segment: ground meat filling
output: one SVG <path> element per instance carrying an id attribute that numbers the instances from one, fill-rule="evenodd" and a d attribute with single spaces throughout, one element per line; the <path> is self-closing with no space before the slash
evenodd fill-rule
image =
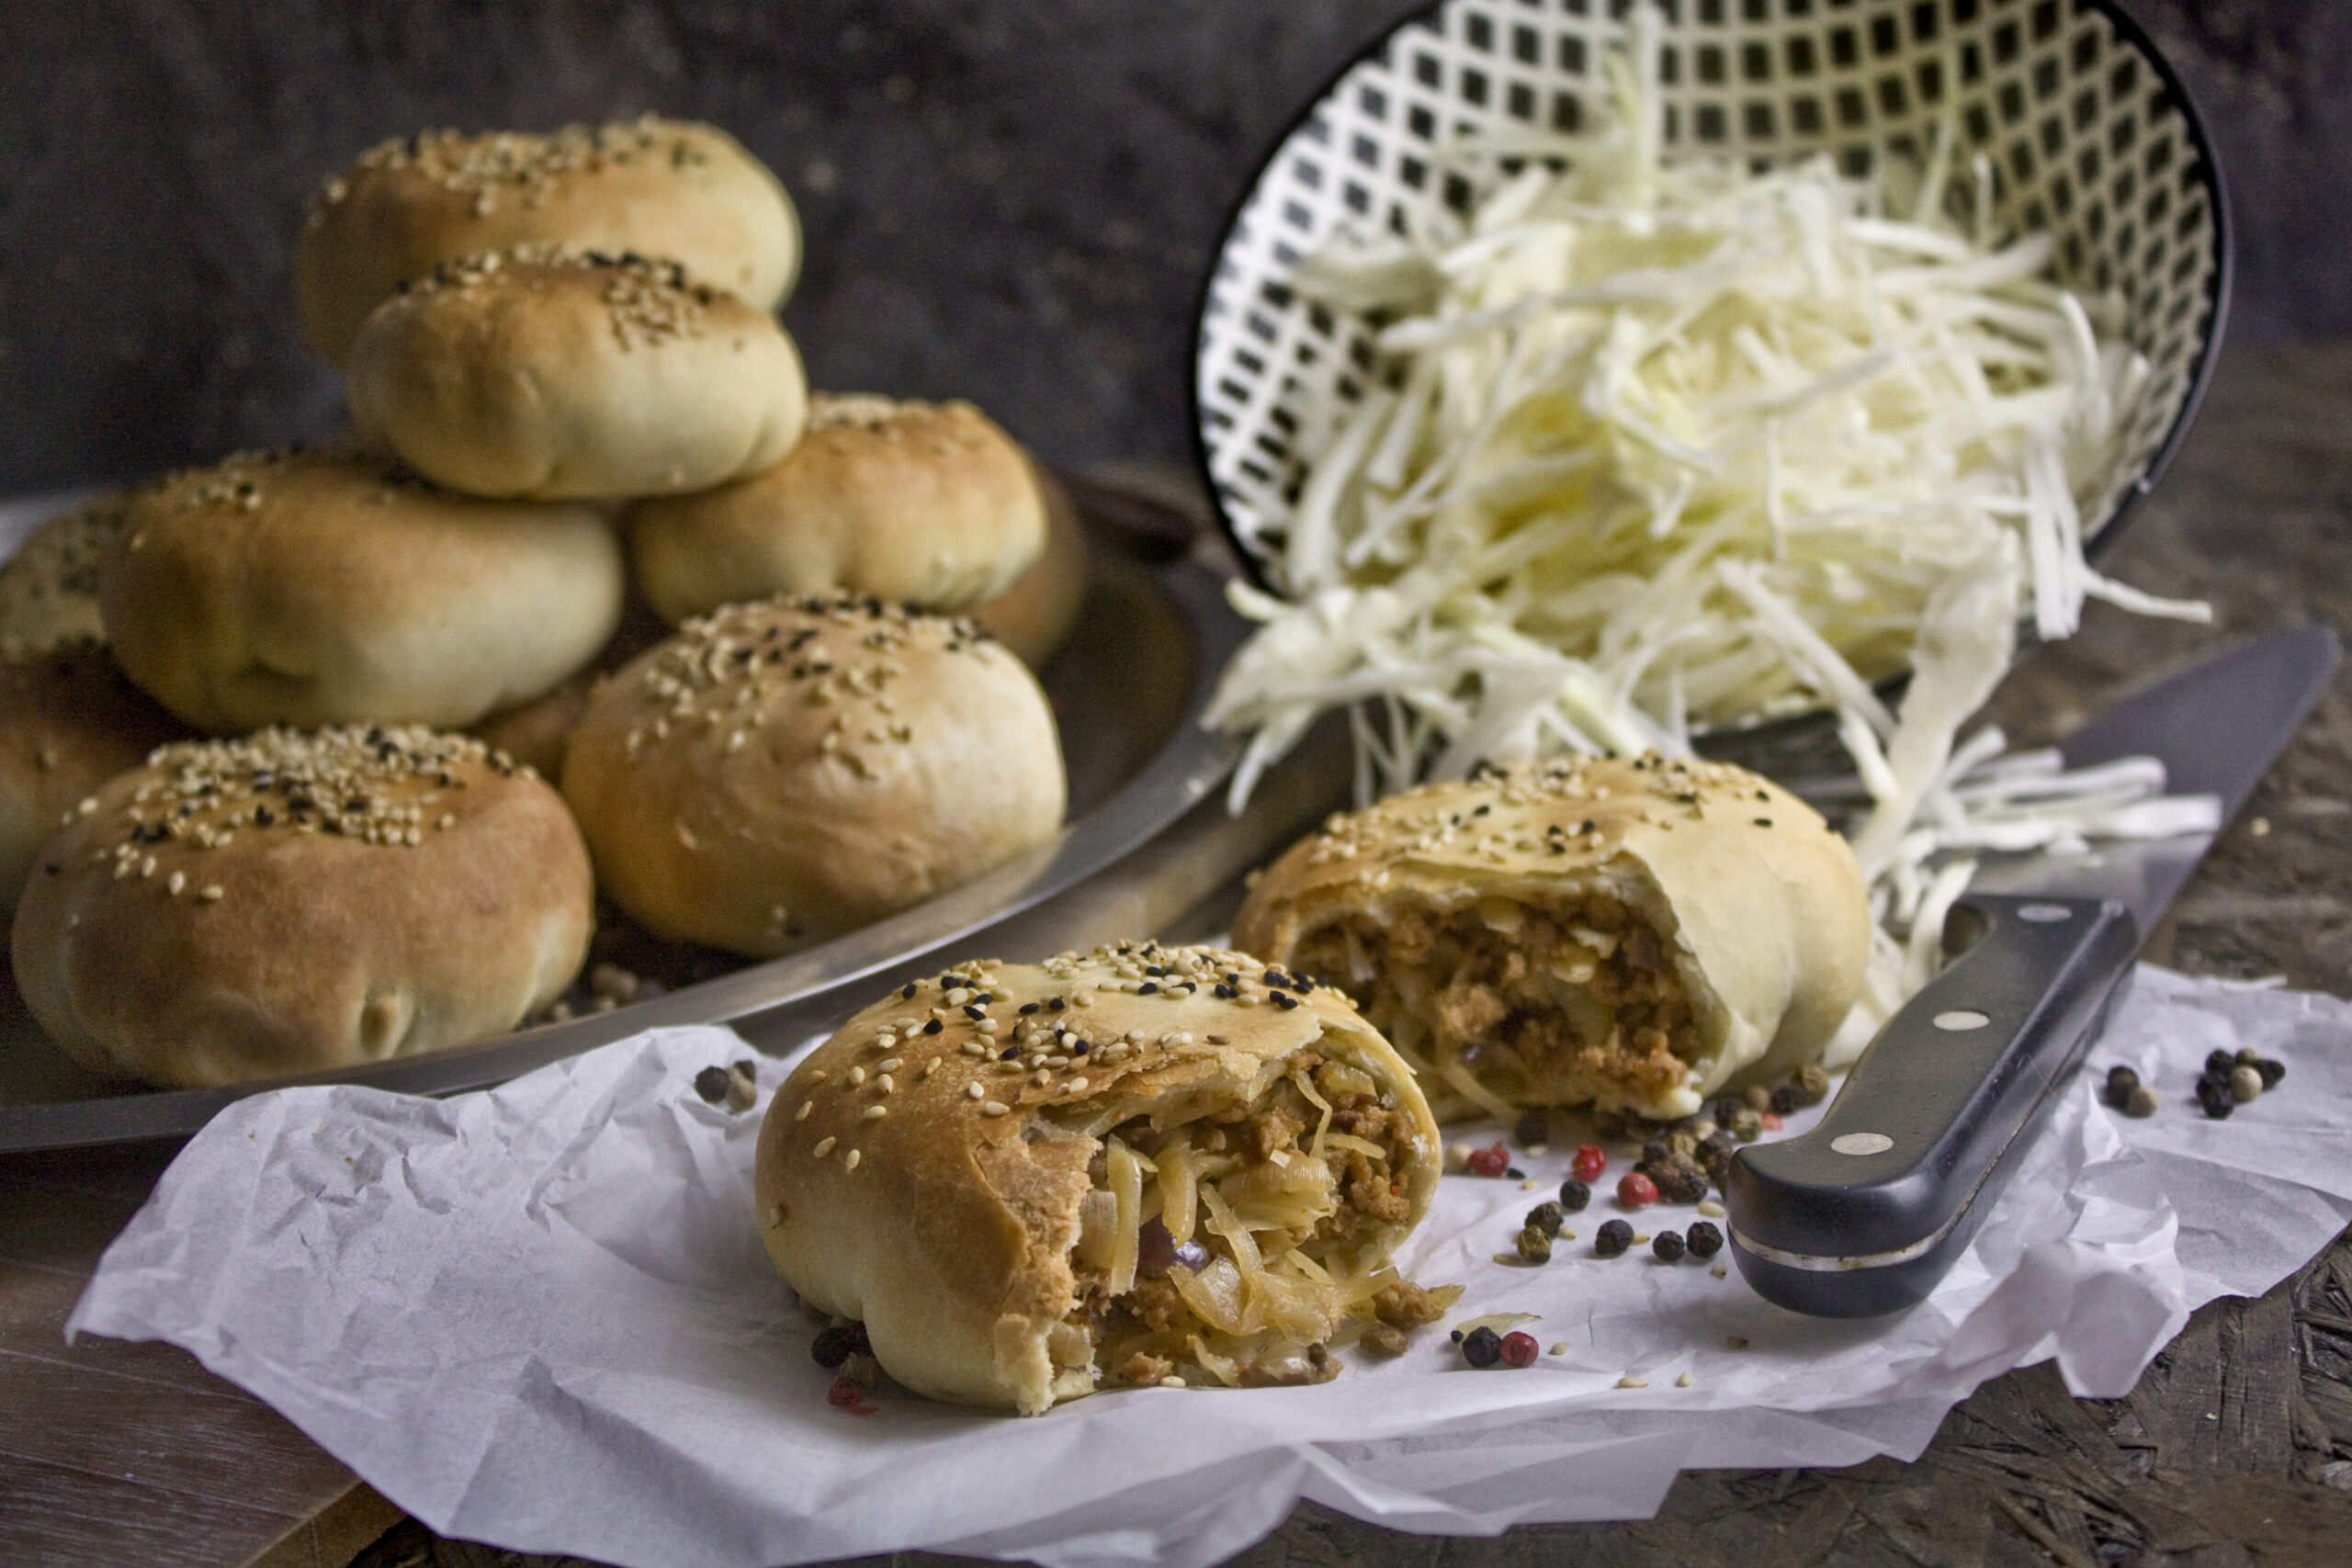
<path id="1" fill-rule="evenodd" d="M 1249 1385 L 1323 1382 L 1340 1371 L 1329 1343 L 1381 1322 L 1377 1305 L 1404 1284 L 1385 1264 L 1385 1239 L 1412 1215 L 1398 1161 L 1416 1138 L 1415 1121 L 1363 1070 L 1303 1052 L 1254 1104 L 1224 1107 L 1173 1120 L 1137 1117 L 1111 1130 L 1096 1154 L 1073 1263 L 1079 1298 L 1057 1332 L 1056 1360 L 1075 1366 L 1078 1330 L 1100 1384 L 1152 1384 L 1172 1377 Z M 1121 1250 L 1123 1168 L 1136 1223 L 1131 1255 Z M 1250 1266 L 1243 1267 L 1225 1218 L 1244 1232 Z M 1133 1282 L 1115 1290 L 1129 1256 Z"/>
<path id="2" fill-rule="evenodd" d="M 1660 938 L 1644 916 L 1613 897 L 1597 894 L 1570 905 L 1541 907 L 1489 897 L 1454 910 L 1407 908 L 1383 927 L 1360 915 L 1318 931 L 1294 954 L 1295 966 L 1340 983 L 1408 1059 L 1435 1067 L 1440 1083 L 1463 1089 L 1456 1073 L 1465 1073 L 1491 1095 L 1514 1106 L 1602 1100 L 1649 1103 L 1683 1086 L 1701 1048 L 1698 1022 Z"/>

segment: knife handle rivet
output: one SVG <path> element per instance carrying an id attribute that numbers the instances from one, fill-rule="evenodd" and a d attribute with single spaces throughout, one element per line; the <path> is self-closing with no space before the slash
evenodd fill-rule
<path id="1" fill-rule="evenodd" d="M 2064 921 L 2071 918 L 2072 911 L 2064 906 L 2042 903 L 2023 905 L 2017 912 L 2018 919 L 2034 923 L 2054 923 Z"/>
<path id="2" fill-rule="evenodd" d="M 1955 1010 L 1936 1014 L 1932 1020 L 1933 1025 L 1939 1030 L 1950 1032 L 1967 1032 L 1985 1027 L 1990 1021 L 1988 1015 L 1971 1010 Z"/>
<path id="3" fill-rule="evenodd" d="M 1847 1156 L 1865 1156 L 1882 1153 L 1893 1147 L 1894 1140 L 1886 1134 L 1875 1133 L 1845 1134 L 1832 1140 L 1830 1146 L 1833 1152 Z"/>

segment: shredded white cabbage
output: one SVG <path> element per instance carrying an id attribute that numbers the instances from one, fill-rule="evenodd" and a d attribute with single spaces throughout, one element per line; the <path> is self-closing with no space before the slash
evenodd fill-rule
<path id="1" fill-rule="evenodd" d="M 1338 231 L 1299 268 L 1297 288 L 1374 325 L 1386 384 L 1308 413 L 1296 438 L 1307 471 L 1295 504 L 1265 533 L 1287 601 L 1235 583 L 1232 603 L 1261 626 L 1226 670 L 1206 722 L 1250 737 L 1229 793 L 1236 808 L 1322 712 L 1350 709 L 1361 797 L 1544 753 L 1689 750 L 1691 732 L 1823 706 L 1834 710 L 1871 806 L 1855 837 L 1899 973 L 1883 989 L 1912 989 L 1964 871 L 1929 870 L 1930 856 L 2209 823 L 2212 806 L 2161 802 L 2160 769 L 2066 778 L 2045 758 L 2001 758 L 1998 734 L 1955 739 L 2009 665 L 2021 615 L 2047 640 L 2072 634 L 2087 597 L 2152 615 L 2210 620 L 2205 605 L 2161 600 L 2105 580 L 2084 560 L 2079 502 L 2111 480 L 2120 431 L 2148 377 L 2145 360 L 2111 335 L 2117 310 L 2046 282 L 2051 237 L 1992 232 L 1987 170 L 1955 167 L 1948 125 L 1923 169 L 1849 179 L 1825 157 L 1758 174 L 1719 158 L 1660 156 L 1656 14 L 1637 6 L 1607 65 L 1618 114 L 1597 136 L 1565 138 L 1523 131 L 1459 141 L 1440 156 L 1478 193 L 1466 218 L 1440 208 L 1410 216 L 1402 232 Z M 1898 716 L 1872 685 L 1906 669 L 1913 676 Z"/>

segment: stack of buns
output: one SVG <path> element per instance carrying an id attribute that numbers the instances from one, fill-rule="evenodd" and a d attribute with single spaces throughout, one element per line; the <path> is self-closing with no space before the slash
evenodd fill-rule
<path id="1" fill-rule="evenodd" d="M 352 434 L 330 448 L 244 454 L 152 482 L 44 525 L 0 572 L 0 896 L 17 908 L 11 955 L 28 1005 L 68 1054 L 106 1073 L 188 1086 L 343 1066 L 500 1033 L 557 1000 L 586 961 L 599 891 L 654 936 L 766 957 L 829 938 L 980 874 L 1055 834 L 1066 805 L 1057 735 L 1034 673 L 1075 619 L 1085 558 L 1067 502 L 1015 443 L 972 406 L 810 395 L 797 348 L 775 315 L 801 266 L 800 227 L 788 194 L 762 162 L 714 127 L 650 118 L 545 134 L 436 132 L 383 143 L 322 186 L 295 244 L 295 297 L 305 336 L 345 373 Z"/>

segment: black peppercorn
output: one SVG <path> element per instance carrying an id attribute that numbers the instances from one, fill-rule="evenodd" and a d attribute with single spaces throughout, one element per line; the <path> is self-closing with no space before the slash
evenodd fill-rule
<path id="1" fill-rule="evenodd" d="M 2266 1091 L 2276 1087 L 2285 1075 L 2286 1069 L 2284 1064 L 2274 1059 L 2258 1059 L 2252 1064 L 2262 1079 Z"/>
<path id="2" fill-rule="evenodd" d="M 1671 1158 L 1671 1151 L 1668 1145 L 1662 1139 L 1653 1138 L 1643 1144 L 1641 1154 L 1643 1166 L 1655 1166 L 1665 1162 Z"/>
<path id="3" fill-rule="evenodd" d="M 1662 1230 L 1653 1237 L 1652 1251 L 1659 1261 L 1671 1264 L 1680 1261 L 1685 1252 L 1685 1242 L 1682 1235 L 1671 1230 Z"/>
<path id="4" fill-rule="evenodd" d="M 1482 1325 L 1473 1329 L 1462 1339 L 1460 1348 L 1463 1358 L 1471 1367 L 1482 1369 L 1495 1365 L 1500 1358 L 1500 1337 L 1492 1327 Z"/>
<path id="5" fill-rule="evenodd" d="M 2210 1052 L 2204 1063 L 2204 1071 L 2208 1074 L 2218 1074 L 2225 1078 L 2230 1070 L 2237 1064 L 2235 1054 L 2227 1050 L 2218 1048 Z"/>
<path id="6" fill-rule="evenodd" d="M 2199 1080 L 2196 1092 L 2199 1104 L 2208 1117 L 2216 1120 L 2226 1119 L 2234 1108 L 2234 1100 L 2226 1082 L 2209 1076 Z"/>
<path id="7" fill-rule="evenodd" d="M 1623 1255 L 1631 1246 L 1634 1233 L 1631 1224 L 1621 1219 L 1613 1219 L 1602 1224 L 1596 1236 L 1594 1246 L 1596 1255 L 1602 1258 L 1613 1258 Z"/>
<path id="8" fill-rule="evenodd" d="M 1770 1108 L 1774 1114 L 1785 1117 L 1801 1108 L 1802 1102 L 1794 1087 L 1786 1083 L 1773 1089 L 1770 1093 Z"/>
<path id="9" fill-rule="evenodd" d="M 693 1080 L 695 1093 L 707 1103 L 717 1104 L 725 1099 L 729 1082 L 727 1070 L 724 1066 L 712 1066 L 699 1070 Z"/>
<path id="10" fill-rule="evenodd" d="M 2118 1065 L 2109 1069 L 2104 1092 L 2105 1102 L 2120 1109 L 2126 1104 L 2132 1089 L 2140 1086 L 2140 1080 L 2135 1071 L 2128 1066 Z"/>
<path id="11" fill-rule="evenodd" d="M 1694 1204 L 1705 1199 L 1709 1180 L 1704 1173 L 1693 1166 L 1678 1161 L 1653 1168 L 1648 1173 L 1657 1190 L 1661 1201 L 1675 1204 Z"/>
<path id="12" fill-rule="evenodd" d="M 1558 1201 L 1565 1213 L 1578 1213 L 1586 1209 L 1590 1200 L 1590 1189 L 1588 1183 L 1573 1179 L 1564 1179 L 1560 1186 Z"/>
<path id="13" fill-rule="evenodd" d="M 1713 1257 L 1721 1249 L 1724 1240 L 1721 1230 L 1714 1224 L 1700 1220 L 1688 1228 L 1684 1239 L 1688 1250 L 1692 1257 L 1702 1260 Z"/>

